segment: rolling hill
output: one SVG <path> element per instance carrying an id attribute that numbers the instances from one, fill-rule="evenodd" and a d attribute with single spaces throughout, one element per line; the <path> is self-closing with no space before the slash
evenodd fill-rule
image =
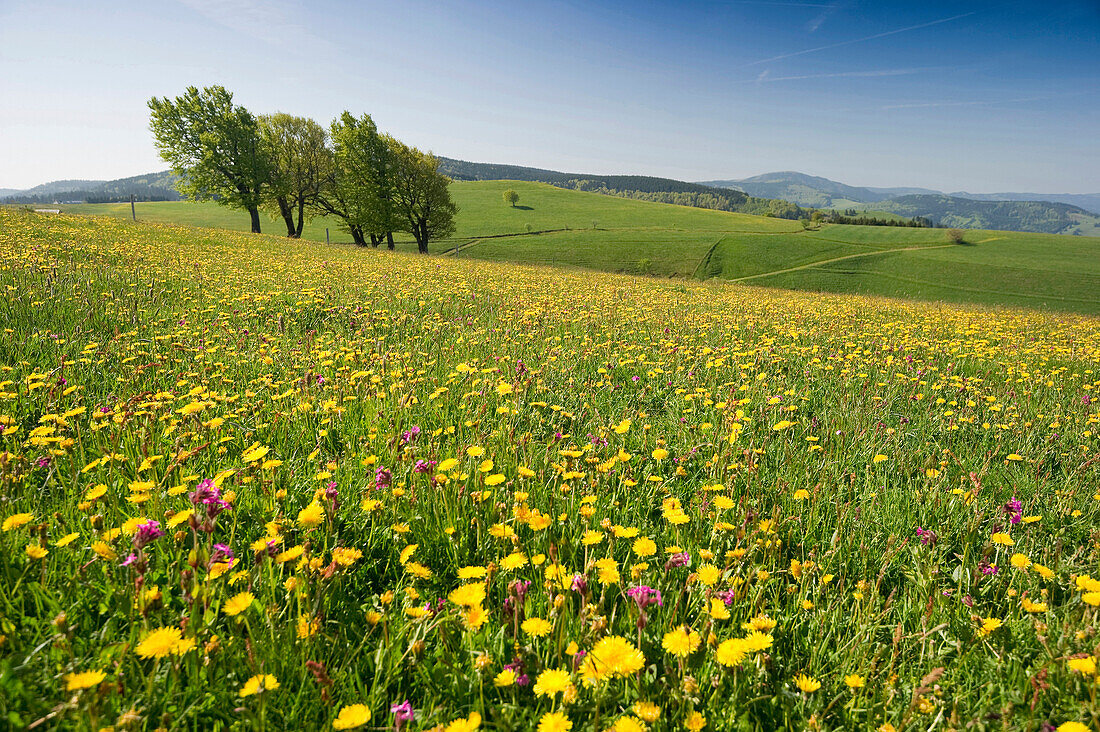
<path id="1" fill-rule="evenodd" d="M 0 189 L 0 202 L 15 203 L 51 203 L 57 200 L 80 200 L 90 203 L 103 203 L 128 200 L 132 193 L 140 201 L 179 201 L 181 197 L 174 187 L 175 177 L 169 170 L 108 181 L 98 180 L 64 180 L 50 182 L 24 190 Z"/>
<path id="2" fill-rule="evenodd" d="M 455 237 L 430 244 L 432 254 L 480 260 L 569 267 L 651 276 L 733 281 L 788 289 L 881 295 L 918 300 L 964 302 L 1100 314 L 1100 238 L 997 231 L 967 231 L 965 245 L 948 244 L 944 230 L 827 224 L 809 232 L 795 221 L 619 198 L 522 181 L 467 181 L 451 185 L 459 211 Z M 248 215 L 207 203 L 157 202 L 137 204 L 139 221 L 218 227 L 248 231 Z M 129 204 L 86 204 L 60 207 L 64 212 L 129 218 Z M 334 242 L 347 240 L 330 220 L 314 219 L 304 232 L 308 239 L 324 241 L 326 225 Z M 502 202 L 501 193 L 511 187 L 521 196 L 515 209 Z M 398 240 L 399 250 L 414 251 L 411 240 Z M 310 243 L 285 240 L 288 247 L 309 247 Z M 278 224 L 271 220 L 264 230 L 279 232 Z"/>
<path id="3" fill-rule="evenodd" d="M 1100 234 L 1100 217 L 1068 204 L 1037 201 L 978 201 L 939 194 L 922 194 L 901 196 L 873 203 L 873 208 L 905 216 L 924 216 L 933 220 L 937 226 L 1007 230 L 1047 233 L 1076 233 L 1092 235 Z"/>
<path id="4" fill-rule="evenodd" d="M 457 181 L 514 180 L 547 183 L 558 187 L 642 200 L 793 219 L 809 216 L 810 212 L 786 200 L 750 195 L 741 191 L 652 176 L 606 175 L 564 172 L 520 166 L 471 162 L 441 157 L 440 171 Z"/>
<path id="5" fill-rule="evenodd" d="M 1043 194 L 1010 192 L 985 194 L 964 192 L 954 192 L 947 194 L 953 197 L 982 201 L 1046 201 L 1067 204 L 1081 208 L 1091 213 L 1100 215 L 1100 193 L 1092 194 L 1071 194 L 1065 193 Z"/>
<path id="6" fill-rule="evenodd" d="M 721 180 L 704 182 L 707 185 L 737 189 L 755 196 L 777 198 L 816 208 L 834 208 L 834 201 L 851 202 L 873 202 L 887 199 L 893 196 L 915 193 L 937 193 L 926 189 L 902 188 L 896 189 L 874 189 L 851 186 L 822 177 L 809 175 L 793 171 L 781 171 L 738 180 Z"/>
<path id="7" fill-rule="evenodd" d="M 854 209 L 858 211 L 884 211 L 908 217 L 920 216 L 931 219 L 937 226 L 1092 235 L 1100 234 L 1100 195 L 1045 194 L 949 194 L 924 188 L 875 188 L 851 186 L 825 178 L 784 170 L 743 179 L 706 181 L 706 185 L 729 187 L 755 196 L 784 199 L 803 206 L 832 209 Z"/>

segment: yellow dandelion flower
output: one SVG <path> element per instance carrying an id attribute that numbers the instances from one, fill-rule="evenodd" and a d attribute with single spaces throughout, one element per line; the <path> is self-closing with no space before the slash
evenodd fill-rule
<path id="1" fill-rule="evenodd" d="M 716 658 L 719 663 L 724 666 L 736 666 L 741 664 L 747 654 L 748 650 L 743 639 L 735 639 L 737 638 L 724 641 L 716 648 Z"/>
<path id="2" fill-rule="evenodd" d="M 278 689 L 280 685 L 276 677 L 270 674 L 257 674 L 248 679 L 239 691 L 239 696 L 243 698 L 261 693 Z"/>
<path id="3" fill-rule="evenodd" d="M 683 658 L 694 652 L 699 646 L 701 642 L 701 638 L 699 634 L 689 629 L 685 626 L 681 626 L 665 634 L 662 641 L 662 647 L 669 653 L 675 656 Z"/>
<path id="4" fill-rule="evenodd" d="M 526 619 L 521 625 L 521 629 L 526 633 L 535 637 L 544 637 L 550 633 L 553 628 L 553 624 L 545 619 L 535 617 Z"/>
<path id="5" fill-rule="evenodd" d="M 346 730 L 358 728 L 366 724 L 370 721 L 372 715 L 370 709 L 365 705 L 360 703 L 342 707 L 333 723 L 333 728 L 337 730 Z"/>
<path id="6" fill-rule="evenodd" d="M 657 547 L 655 542 L 647 537 L 642 537 L 633 542 L 632 549 L 636 555 L 644 557 L 656 555 Z"/>
<path id="7" fill-rule="evenodd" d="M 1072 658 L 1067 661 L 1067 666 L 1073 671 L 1089 676 L 1096 675 L 1097 667 L 1096 658 L 1093 656 L 1085 656 L 1087 657 Z"/>
<path id="8" fill-rule="evenodd" d="M 254 595 L 250 592 L 245 591 L 238 594 L 226 601 L 223 607 L 223 611 L 230 616 L 236 616 L 248 609 L 254 601 Z"/>
<path id="9" fill-rule="evenodd" d="M 549 669 L 540 673 L 536 680 L 533 690 L 537 696 L 545 696 L 552 697 L 559 693 L 564 692 L 571 685 L 570 676 L 568 672 L 562 669 Z"/>
<path id="10" fill-rule="evenodd" d="M 172 653 L 182 640 L 182 634 L 179 628 L 173 627 L 161 627 L 148 634 L 135 649 L 136 653 L 143 658 L 162 658 Z"/>
<path id="11" fill-rule="evenodd" d="M 695 711 L 689 714 L 685 722 L 685 728 L 692 732 L 697 732 L 705 727 L 707 721 L 705 716 L 701 712 Z"/>
<path id="12" fill-rule="evenodd" d="M 538 723 L 537 732 L 568 732 L 573 728 L 573 723 L 561 712 L 548 712 L 543 714 Z"/>
<path id="13" fill-rule="evenodd" d="M 312 502 L 299 512 L 297 516 L 297 523 L 300 527 L 308 529 L 317 526 L 324 520 L 325 514 L 324 508 L 318 502 Z"/>
<path id="14" fill-rule="evenodd" d="M 76 691 L 91 688 L 100 684 L 106 677 L 106 673 L 102 671 L 86 671 L 66 674 L 65 679 L 67 691 Z"/>
<path id="15" fill-rule="evenodd" d="M 804 674 L 800 674 L 795 677 L 795 684 L 803 693 L 812 693 L 821 688 L 821 683 L 814 678 Z"/>
<path id="16" fill-rule="evenodd" d="M 2 532 L 7 532 L 18 528 L 32 521 L 33 519 L 33 514 L 29 513 L 19 513 L 8 516 L 3 522 L 2 527 Z"/>

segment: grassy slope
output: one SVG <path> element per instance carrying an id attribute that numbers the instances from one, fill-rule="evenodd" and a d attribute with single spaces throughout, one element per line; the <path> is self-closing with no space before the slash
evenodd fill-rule
<path id="1" fill-rule="evenodd" d="M 390 706 L 407 699 L 417 712 L 411 732 L 479 713 L 487 732 L 534 729 L 550 708 L 562 711 L 577 732 L 603 732 L 646 700 L 662 707 L 654 729 L 704 730 L 973 730 L 1048 730 L 1064 722 L 1100 720 L 1095 679 L 1068 660 L 1096 653 L 1097 543 L 1100 319 L 813 294 L 413 256 L 218 231 L 0 212 L 0 523 L 0 717 L 8 728 L 93 730 L 127 715 L 127 728 L 331 730 L 338 710 L 359 703 L 374 711 L 370 729 L 393 728 Z M 532 682 L 557 668 L 574 686 L 569 704 L 493 680 L 516 662 Z M 188 492 L 212 475 L 233 507 L 195 532 Z M 569 642 L 586 652 L 588 679 L 612 666 L 598 650 L 609 636 L 630 644 L 623 676 L 585 684 Z M 167 530 L 124 567 L 136 527 L 149 518 Z M 643 621 L 626 589 L 640 585 L 664 594 Z M 666 633 L 688 627 L 700 647 L 678 659 Z M 486 569 L 485 587 L 458 579 L 466 566 Z M 506 611 L 519 586 L 527 589 L 522 616 Z M 210 551 L 224 542 L 238 564 L 217 563 Z M 269 679 L 262 694 L 241 695 L 258 673 Z M 451 592 L 484 614 L 480 628 Z M 1006 521 L 1010 499 L 1027 519 Z M 821 686 L 799 692 L 803 673 Z"/>
<path id="2" fill-rule="evenodd" d="M 971 231 L 967 235 L 970 246 L 945 247 L 943 230 L 829 225 L 809 233 L 790 221 L 623 199 L 560 189 L 544 184 L 510 181 L 456 182 L 451 190 L 460 209 L 455 237 L 432 244 L 432 252 L 468 258 L 581 267 L 607 271 L 738 280 L 749 277 L 752 284 L 795 289 L 872 294 L 909 298 L 1046 308 L 1094 313 L 1100 310 L 1100 239 L 1014 232 Z M 246 230 L 247 216 L 214 205 L 180 202 L 137 204 L 140 220 Z M 62 206 L 66 212 L 129 217 L 128 204 Z M 332 221 L 316 218 L 307 228 L 305 237 L 323 241 L 327 225 L 335 242 L 345 238 Z M 516 209 L 502 203 L 501 192 L 512 187 L 521 195 Z M 264 230 L 279 233 L 282 223 L 273 220 Z M 398 248 L 412 250 L 411 242 L 403 240 Z"/>
<path id="3" fill-rule="evenodd" d="M 807 235 L 805 241 L 818 240 L 821 250 L 810 267 L 752 279 L 753 284 L 798 289 L 877 294 L 898 297 L 1061 309 L 1097 313 L 1100 309 L 1100 239 L 1010 232 L 968 232 L 969 245 L 944 247 L 942 232 L 934 230 L 831 226 Z M 758 274 L 761 269 L 740 241 L 725 241 L 714 251 L 707 273 L 732 279 Z M 785 242 L 772 240 L 752 251 L 781 248 Z M 867 256 L 839 258 L 866 251 Z M 774 256 L 774 264 L 780 264 L 783 258 Z"/>
<path id="4" fill-rule="evenodd" d="M 598 228 L 647 228 L 703 231 L 795 231 L 798 223 L 784 220 L 616 198 L 596 194 L 565 190 L 545 184 L 510 181 L 457 182 L 452 185 L 453 197 L 460 210 L 455 238 L 525 233 L 528 224 L 533 231 L 564 229 L 590 229 L 595 221 Z M 173 202 L 137 203 L 138 218 L 145 221 L 215 227 L 241 231 L 249 230 L 248 214 L 207 203 Z M 130 218 L 130 204 L 76 204 L 58 206 L 66 213 L 92 214 Z M 326 227 L 331 229 L 331 238 L 336 241 L 349 240 L 332 218 L 317 218 L 310 222 L 304 234 L 305 238 L 324 241 Z M 265 233 L 281 234 L 286 228 L 280 220 L 270 218 L 262 224 Z M 516 208 L 503 204 L 502 192 L 510 187 L 521 195 Z"/>

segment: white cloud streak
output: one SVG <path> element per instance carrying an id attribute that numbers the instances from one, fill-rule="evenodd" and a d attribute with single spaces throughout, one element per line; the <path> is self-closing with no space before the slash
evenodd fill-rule
<path id="1" fill-rule="evenodd" d="M 946 67 L 927 67 L 925 68 L 912 68 L 872 70 L 784 76 L 771 76 L 768 70 L 763 72 L 754 80 L 756 84 L 789 81 L 834 78 L 866 78 L 889 77 L 922 73 L 932 71 L 941 70 Z"/>
<path id="2" fill-rule="evenodd" d="M 961 14 L 928 22 L 863 37 L 780 55 L 751 62 L 744 66 L 748 67 L 808 54 L 882 38 L 926 28 L 964 18 L 975 14 L 976 10 Z"/>

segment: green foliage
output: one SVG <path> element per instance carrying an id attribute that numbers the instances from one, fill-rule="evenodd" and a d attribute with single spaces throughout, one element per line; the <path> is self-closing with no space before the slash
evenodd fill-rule
<path id="1" fill-rule="evenodd" d="M 219 85 L 201 89 L 192 86 L 181 96 L 174 99 L 153 97 L 148 103 L 151 113 L 151 125 L 157 149 L 179 178 L 177 185 L 181 193 L 194 200 L 215 200 L 222 205 L 249 210 L 251 215 L 253 232 L 260 231 L 258 211 L 269 192 L 272 170 L 270 154 L 262 138 L 258 121 L 246 108 L 233 104 L 231 93 Z"/>
<path id="2" fill-rule="evenodd" d="M 402 221 L 401 229 L 413 236 L 421 253 L 428 253 L 428 241 L 449 236 L 455 231 L 454 217 L 458 210 L 451 198 L 449 191 L 450 179 L 439 172 L 439 160 L 433 155 L 408 146 L 393 138 L 386 137 L 393 163 L 393 199 L 395 216 Z"/>
<path id="3" fill-rule="evenodd" d="M 379 134 L 376 126 L 370 116 L 365 114 L 358 119 L 346 111 L 330 125 L 335 163 L 317 198 L 320 210 L 337 216 L 344 230 L 352 234 L 355 244 L 365 244 L 368 235 L 375 244 L 379 237 L 389 234 L 400 226 L 395 203 L 395 173 L 397 163 L 387 138 Z"/>
<path id="4" fill-rule="evenodd" d="M 282 217 L 287 226 L 289 236 L 300 237 L 306 220 L 314 211 L 323 181 L 331 175 L 332 155 L 328 147 L 327 130 L 312 119 L 280 113 L 260 117 L 261 133 L 271 156 L 271 180 L 266 201 L 267 208 Z"/>
<path id="5" fill-rule="evenodd" d="M 504 202 L 514 207 L 519 199 L 519 193 L 514 189 L 506 189 L 502 195 Z"/>

